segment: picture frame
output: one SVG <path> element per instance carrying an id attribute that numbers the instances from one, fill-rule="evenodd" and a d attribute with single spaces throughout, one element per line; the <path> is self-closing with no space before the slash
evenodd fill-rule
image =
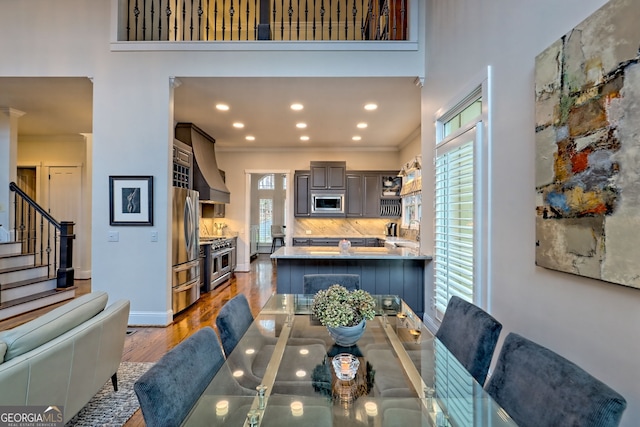
<path id="1" fill-rule="evenodd" d="M 153 226 L 153 176 L 109 176 L 109 196 L 110 218 L 110 225 L 115 226 Z"/>

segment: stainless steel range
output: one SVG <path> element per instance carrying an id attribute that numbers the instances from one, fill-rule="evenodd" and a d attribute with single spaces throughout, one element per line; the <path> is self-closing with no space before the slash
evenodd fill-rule
<path id="1" fill-rule="evenodd" d="M 209 253 L 208 260 L 205 264 L 210 277 L 210 282 L 204 285 L 204 291 L 207 292 L 229 279 L 230 279 L 233 273 L 233 261 L 235 248 L 233 244 L 233 239 L 225 238 L 214 238 L 210 240 L 202 240 L 202 242 L 209 245 Z"/>

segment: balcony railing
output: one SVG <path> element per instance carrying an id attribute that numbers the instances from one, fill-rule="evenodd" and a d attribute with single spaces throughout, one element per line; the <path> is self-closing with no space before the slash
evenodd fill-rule
<path id="1" fill-rule="evenodd" d="M 120 32 L 126 41 L 238 41 L 245 40 L 328 41 L 407 40 L 408 0 L 121 0 L 121 24 L 127 29 Z"/>

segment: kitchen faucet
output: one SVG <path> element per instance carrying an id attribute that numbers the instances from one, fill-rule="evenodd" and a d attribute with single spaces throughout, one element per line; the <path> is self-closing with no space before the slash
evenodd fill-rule
<path id="1" fill-rule="evenodd" d="M 420 221 L 416 219 L 414 219 L 409 222 L 409 228 L 411 228 L 411 227 L 414 223 L 417 224 L 416 233 L 416 241 L 419 242 L 420 240 Z"/>

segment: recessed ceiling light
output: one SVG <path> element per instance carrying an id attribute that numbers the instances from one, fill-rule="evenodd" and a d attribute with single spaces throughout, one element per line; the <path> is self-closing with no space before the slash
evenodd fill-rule
<path id="1" fill-rule="evenodd" d="M 372 111 L 372 110 L 376 110 L 378 108 L 377 104 L 373 103 L 369 103 L 364 106 L 365 110 Z"/>
<path id="2" fill-rule="evenodd" d="M 300 140 L 304 141 L 308 141 L 310 139 L 309 136 L 302 136 L 301 135 Z"/>
<path id="3" fill-rule="evenodd" d="M 229 106 L 225 104 L 216 104 L 216 109 L 220 110 L 221 111 L 227 111 L 229 110 Z"/>
<path id="4" fill-rule="evenodd" d="M 307 124 L 303 122 L 301 122 L 296 124 L 296 127 L 300 129 L 303 129 L 307 127 Z"/>
<path id="5" fill-rule="evenodd" d="M 248 135 L 244 138 L 248 141 L 255 141 L 255 137 L 251 135 Z"/>
<path id="6" fill-rule="evenodd" d="M 303 109 L 304 108 L 302 104 L 298 103 L 293 103 L 295 104 L 291 104 L 290 108 L 293 110 L 298 111 Z"/>
<path id="7" fill-rule="evenodd" d="M 233 125 L 233 127 L 237 128 L 241 129 L 239 128 L 244 128 L 244 124 L 240 122 L 234 122 Z"/>
<path id="8" fill-rule="evenodd" d="M 359 136 L 353 136 L 352 139 L 354 141 L 360 141 L 361 139 L 361 137 Z"/>
<path id="9" fill-rule="evenodd" d="M 362 122 L 357 124 L 357 128 L 362 129 L 367 128 L 368 124 L 364 122 Z"/>

